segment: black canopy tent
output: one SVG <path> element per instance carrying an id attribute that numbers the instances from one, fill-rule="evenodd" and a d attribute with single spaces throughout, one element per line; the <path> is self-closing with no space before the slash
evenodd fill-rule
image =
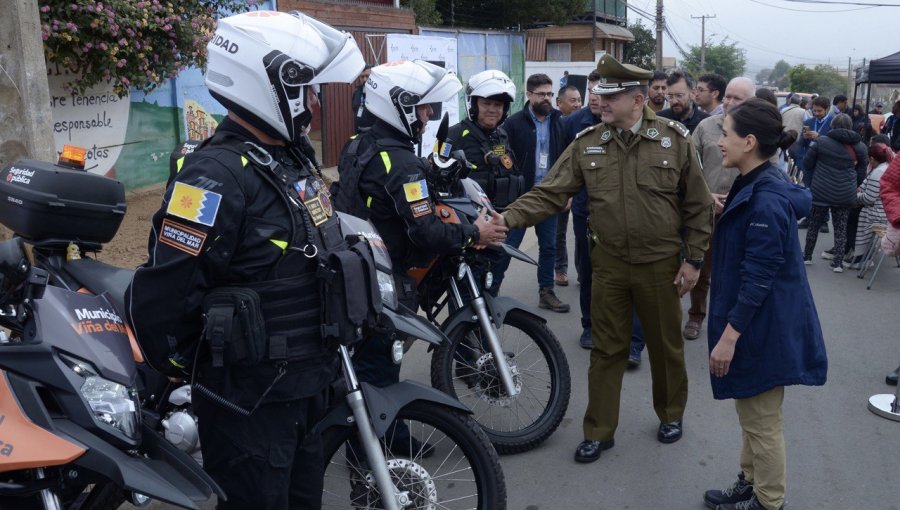
<path id="1" fill-rule="evenodd" d="M 853 101 L 855 105 L 860 85 L 867 84 L 865 112 L 870 112 L 871 90 L 872 84 L 896 83 L 900 83 L 900 51 L 888 56 L 870 61 L 867 67 L 857 68 Z"/>

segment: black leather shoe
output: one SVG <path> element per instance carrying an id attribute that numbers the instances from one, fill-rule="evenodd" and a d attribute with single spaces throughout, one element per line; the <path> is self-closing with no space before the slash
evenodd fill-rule
<path id="1" fill-rule="evenodd" d="M 894 386 L 898 385 L 898 374 L 900 374 L 900 366 L 896 369 L 887 375 L 886 374 L 885 380 L 886 384 Z"/>
<path id="2" fill-rule="evenodd" d="M 579 340 L 580 346 L 585 349 L 593 349 L 593 343 L 591 331 L 591 327 L 583 328 L 583 332 Z"/>
<path id="3" fill-rule="evenodd" d="M 672 422 L 660 424 L 657 437 L 660 442 L 668 444 L 673 443 L 681 439 L 683 426 L 682 424 L 682 420 L 677 420 Z"/>
<path id="4" fill-rule="evenodd" d="M 608 450 L 614 446 L 614 440 L 600 441 L 585 440 L 580 443 L 576 450 L 574 458 L 576 462 L 583 463 L 590 463 L 599 459 L 603 450 Z"/>

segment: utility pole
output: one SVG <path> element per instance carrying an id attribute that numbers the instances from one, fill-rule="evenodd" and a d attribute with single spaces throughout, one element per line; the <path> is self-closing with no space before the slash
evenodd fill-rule
<path id="1" fill-rule="evenodd" d="M 656 15 L 656 70 L 662 70 L 663 49 L 662 44 L 664 27 L 663 4 L 663 0 L 657 0 Z"/>
<path id="2" fill-rule="evenodd" d="M 847 73 L 848 83 L 848 90 L 847 94 L 849 98 L 853 92 L 854 86 L 852 75 L 852 57 L 848 57 L 848 69 Z M 866 113 L 868 112 L 863 112 Z"/>
<path id="3" fill-rule="evenodd" d="M 705 71 L 706 42 L 705 35 L 705 22 L 707 18 L 715 18 L 717 15 L 703 15 L 701 16 L 691 16 L 692 19 L 701 19 L 701 54 L 700 69 Z"/>
<path id="4" fill-rule="evenodd" d="M 4 3 L 4 14 L 0 18 L 0 142 L 0 167 L 24 157 L 52 162 L 56 161 L 52 116 L 50 108 L 50 97 L 40 24 L 38 0 L 16 0 Z"/>

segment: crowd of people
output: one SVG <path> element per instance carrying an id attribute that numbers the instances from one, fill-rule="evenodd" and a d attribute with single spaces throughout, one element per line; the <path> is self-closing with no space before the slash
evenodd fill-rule
<path id="1" fill-rule="evenodd" d="M 436 217 L 426 178 L 429 168 L 413 151 L 434 112 L 431 105 L 454 97 L 463 86 L 454 74 L 425 61 L 397 62 L 364 69 L 363 57 L 351 37 L 301 13 L 266 16 L 239 15 L 220 20 L 215 34 L 240 45 L 242 59 L 211 43 L 206 86 L 229 113 L 213 137 L 183 159 L 154 221 L 148 262 L 137 270 L 127 296 L 129 319 L 151 364 L 171 377 L 194 376 L 210 393 L 194 393 L 205 468 L 229 495 L 219 508 L 317 508 L 321 504 L 323 452 L 312 425 L 324 409 L 336 357 L 323 343 L 324 328 L 296 328 L 327 315 L 329 303 L 318 303 L 317 257 L 341 250 L 332 233 L 342 203 L 364 211 L 381 233 L 395 268 L 394 281 L 401 304 L 417 309 L 417 289 L 405 272 L 443 254 L 505 242 L 518 247 L 527 227 L 535 227 L 539 256 L 536 278 L 539 307 L 563 314 L 570 310 L 553 289 L 568 282 L 565 239 L 571 212 L 582 327 L 579 345 L 591 350 L 583 439 L 574 450 L 574 461 L 592 463 L 615 444 L 622 382 L 626 368 L 640 366 L 642 350 L 648 350 L 658 441 L 667 445 L 682 439 L 688 390 L 683 341 L 698 339 L 708 314 L 709 375 L 715 399 L 734 399 L 742 434 L 741 475 L 728 489 L 707 491 L 702 498 L 711 509 L 782 509 L 785 495 L 785 452 L 781 410 L 786 385 L 824 385 L 827 369 L 824 341 L 805 270 L 829 211 L 835 228 L 835 248 L 824 253 L 837 272 L 873 238 L 874 226 L 885 224 L 884 250 L 896 255 L 900 225 L 900 159 L 892 156 L 900 131 L 891 121 L 866 149 L 858 118 L 843 112 L 847 102 L 817 96 L 810 115 L 796 97 L 781 110 L 747 78 L 645 70 L 602 55 L 585 91 L 538 73 L 526 78 L 524 109 L 511 113 L 518 85 L 499 69 L 473 74 L 465 85 L 465 117 L 448 131 L 447 145 L 465 152 L 471 172 L 498 211 L 470 225 L 443 223 Z M 367 77 L 353 100 L 359 133 L 343 148 L 340 186 L 330 191 L 298 152 L 311 122 L 309 105 L 318 83 L 354 81 L 362 72 Z M 228 300 L 237 286 L 258 296 L 260 327 L 282 343 L 260 351 L 258 360 L 237 359 L 211 344 L 191 358 L 211 309 L 210 296 Z M 360 380 L 382 387 L 399 380 L 390 337 L 375 336 L 362 345 L 354 358 Z M 190 191 L 207 192 L 211 182 L 220 201 L 210 216 L 189 215 L 181 206 Z M 491 295 L 497 294 L 509 264 L 509 256 L 493 254 Z M 259 339 L 251 328 L 233 332 L 229 342 L 243 342 L 255 353 Z M 787 158 L 802 166 L 804 187 L 790 181 Z M 806 247 L 800 251 L 798 221 L 809 216 Z M 169 232 L 194 232 L 200 246 L 185 244 Z M 238 416 L 219 404 L 223 399 L 254 412 Z M 265 92 L 237 87 L 234 83 L 265 83 Z M 691 294 L 687 320 L 683 322 L 681 298 Z M 418 442 L 409 448 L 428 453 L 433 447 Z M 268 72 L 271 60 L 283 67 L 278 75 Z M 391 434 L 409 435 L 399 423 Z M 847 228 L 856 208 L 856 229 Z M 162 288 L 174 299 L 158 300 Z M 246 34 L 266 32 L 264 40 Z"/>

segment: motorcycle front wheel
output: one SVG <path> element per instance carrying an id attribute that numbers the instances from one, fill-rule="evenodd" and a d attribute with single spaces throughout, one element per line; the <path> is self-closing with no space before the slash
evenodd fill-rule
<path id="1" fill-rule="evenodd" d="M 549 437 L 558 427 L 567 409 L 571 390 L 571 379 L 567 360 L 560 344 L 544 322 L 524 311 L 513 309 L 508 312 L 497 334 L 518 391 L 517 395 L 511 397 L 503 388 L 486 338 L 478 322 L 463 322 L 447 333 L 449 341 L 436 348 L 432 359 L 431 374 L 432 386 L 456 398 L 472 410 L 474 418 L 482 427 L 497 451 L 502 454 L 520 453 L 533 449 Z"/>
<path id="2" fill-rule="evenodd" d="M 463 509 L 502 510 L 506 508 L 506 491 L 504 478 L 497 454 L 476 422 L 464 412 L 428 402 L 416 401 L 402 407 L 396 419 L 408 427 L 409 435 L 398 433 L 399 427 L 390 429 L 380 441 L 391 477 L 406 502 L 400 508 L 431 509 Z M 355 439 L 356 435 L 354 427 L 332 427 L 324 432 L 322 437 L 326 461 L 322 504 L 322 508 L 373 509 L 383 508 L 380 492 L 368 468 L 362 448 Z"/>

